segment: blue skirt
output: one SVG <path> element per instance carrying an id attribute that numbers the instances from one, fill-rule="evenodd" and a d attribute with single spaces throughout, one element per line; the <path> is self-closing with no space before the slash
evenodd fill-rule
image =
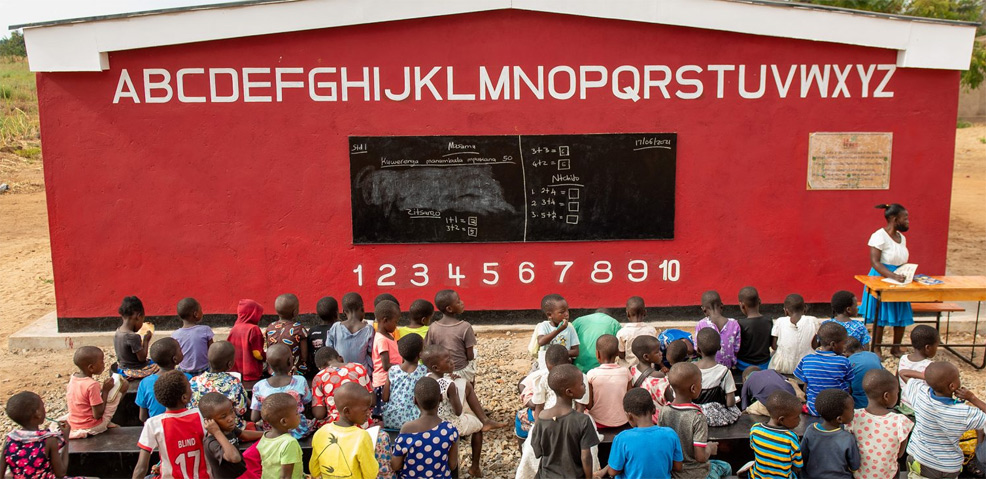
<path id="1" fill-rule="evenodd" d="M 910 302 L 880 302 L 879 322 L 879 326 L 902 327 L 913 325 L 913 314 Z M 864 288 L 860 310 L 865 320 L 866 324 L 872 324 L 876 315 L 876 299 L 871 296 L 865 287 Z M 870 276 L 882 276 L 872 267 L 868 274 Z M 884 264 L 891 272 L 895 271 L 898 266 Z"/>

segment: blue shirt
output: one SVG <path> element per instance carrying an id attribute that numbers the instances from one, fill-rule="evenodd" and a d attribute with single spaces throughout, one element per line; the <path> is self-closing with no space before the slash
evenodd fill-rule
<path id="1" fill-rule="evenodd" d="M 812 416 L 818 416 L 815 406 L 815 399 L 822 390 L 833 388 L 849 392 L 854 376 L 850 360 L 831 351 L 821 351 L 817 350 L 802 359 L 793 373 L 796 377 L 806 383 L 806 395 L 808 411 Z"/>
<path id="2" fill-rule="evenodd" d="M 666 427 L 656 426 L 641 428 L 634 428 L 619 433 L 614 439 L 608 462 L 609 466 L 622 472 L 617 475 L 617 479 L 670 479 L 673 461 L 683 461 L 683 455 L 679 438 L 674 430 Z"/>
<path id="3" fill-rule="evenodd" d="M 141 380 L 139 385 L 135 402 L 140 407 L 148 410 L 148 418 L 156 416 L 165 412 L 166 408 L 157 401 L 154 394 L 154 386 L 161 373 L 155 373 Z M 191 379 L 191 376 L 185 372 L 186 378 Z"/>
<path id="4" fill-rule="evenodd" d="M 855 409 L 861 409 L 868 406 L 868 399 L 862 385 L 864 376 L 868 371 L 876 369 L 884 369 L 879 356 L 869 351 L 862 351 L 854 354 L 849 357 L 854 377 L 851 383 L 851 393 L 854 401 Z"/>
<path id="5" fill-rule="evenodd" d="M 871 342 L 871 338 L 867 330 L 865 322 L 855 320 L 851 320 L 847 322 L 842 322 L 833 318 L 825 321 L 822 324 L 830 322 L 836 322 L 845 328 L 849 336 L 858 339 L 861 344 L 865 346 Z"/>

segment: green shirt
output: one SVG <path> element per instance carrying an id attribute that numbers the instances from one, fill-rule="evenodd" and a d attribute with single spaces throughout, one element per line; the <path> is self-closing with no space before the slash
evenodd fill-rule
<path id="1" fill-rule="evenodd" d="M 593 313 L 576 319 L 571 323 L 579 339 L 580 347 L 578 356 L 573 364 L 584 373 L 600 365 L 596 357 L 596 342 L 599 337 L 607 334 L 615 336 L 622 326 L 617 320 L 604 313 Z"/>
<path id="2" fill-rule="evenodd" d="M 262 479 L 280 479 L 281 465 L 294 464 L 292 479 L 303 479 L 304 475 L 303 466 L 303 453 L 298 441 L 289 433 L 285 433 L 273 439 L 263 436 L 257 445 L 257 449 L 261 457 L 262 467 Z"/>

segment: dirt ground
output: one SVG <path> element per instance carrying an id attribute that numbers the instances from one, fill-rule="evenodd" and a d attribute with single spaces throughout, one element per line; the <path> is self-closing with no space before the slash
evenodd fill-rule
<path id="1" fill-rule="evenodd" d="M 45 398 L 51 418 L 64 412 L 64 389 L 68 374 L 72 372 L 71 351 L 9 351 L 6 346 L 10 335 L 55 308 L 46 206 L 41 159 L 27 160 L 0 150 L 0 183 L 10 184 L 11 190 L 0 195 L 0 305 L 0 398 L 6 398 L 15 392 L 26 389 L 36 391 Z M 983 274 L 986 268 L 986 172 L 986 125 L 980 124 L 957 130 L 957 138 L 947 265 L 949 275 Z M 480 368 L 478 392 L 495 419 L 510 422 L 518 406 L 514 387 L 531 364 L 525 356 L 528 336 L 508 333 L 480 334 L 478 351 Z M 487 434 L 483 463 L 489 477 L 512 477 L 519 456 L 509 428 Z M 963 379 L 982 398 L 984 391 L 984 375 L 962 364 Z M 0 429 L 7 430 L 10 424 L 5 416 L 0 419 Z M 885 361 L 887 367 L 895 367 L 895 359 Z M 945 352 L 939 358 L 953 358 Z"/>

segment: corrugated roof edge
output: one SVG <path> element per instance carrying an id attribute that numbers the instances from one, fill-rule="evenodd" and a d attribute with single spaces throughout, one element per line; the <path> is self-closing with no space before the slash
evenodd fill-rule
<path id="1" fill-rule="evenodd" d="M 188 11 L 205 10 L 244 7 L 262 4 L 270 4 L 296 2 L 305 0 L 247 0 L 247 1 L 223 3 L 142 11 L 96 16 L 28 23 L 8 26 L 8 30 L 16 30 L 26 28 L 34 28 L 79 23 L 84 23 L 162 14 L 178 13 Z M 894 20 L 961 26 L 980 26 L 979 22 L 951 20 L 890 14 L 836 7 L 778 0 L 724 0 L 736 3 L 826 11 Z"/>

